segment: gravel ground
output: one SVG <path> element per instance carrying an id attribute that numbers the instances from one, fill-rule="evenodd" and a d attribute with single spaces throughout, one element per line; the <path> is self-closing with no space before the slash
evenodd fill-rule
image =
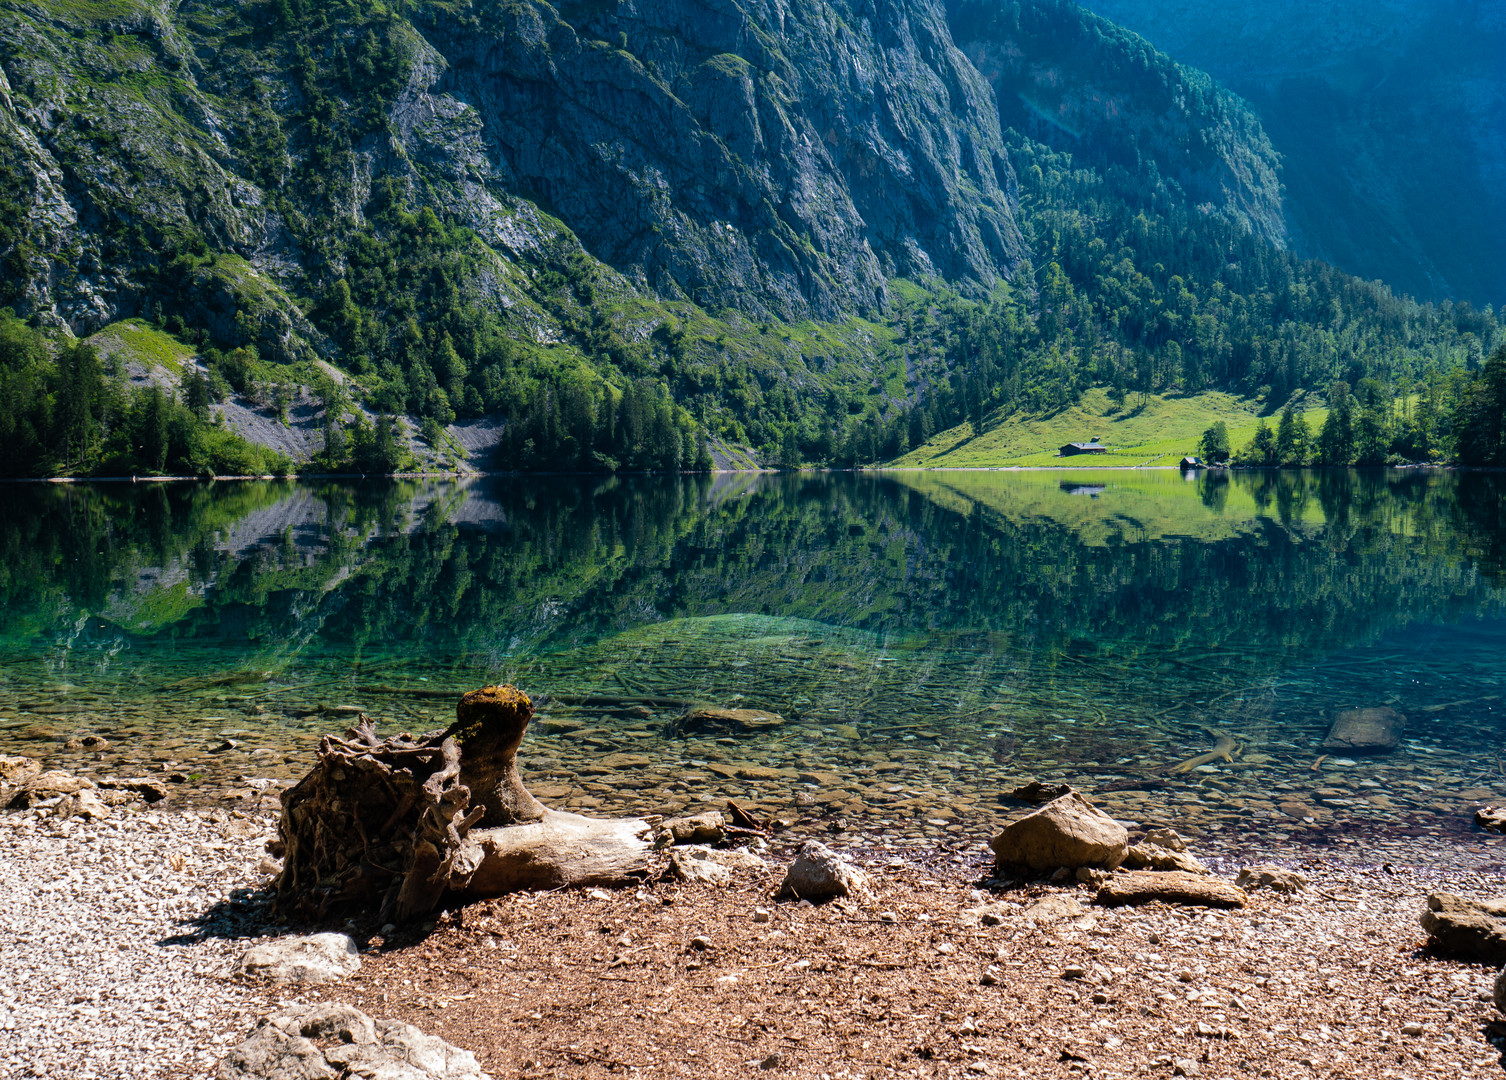
<path id="1" fill-rule="evenodd" d="M 1287 841 L 1248 851 L 1213 838 L 1196 849 L 1226 880 L 1242 865 L 1271 859 L 1309 874 L 1314 888 L 1292 899 L 1258 891 L 1246 911 L 1096 909 L 1085 889 L 1041 885 L 991 890 L 982 843 L 907 849 L 835 843 L 866 865 L 879 892 L 873 901 L 812 907 L 772 901 L 788 851 L 726 890 L 654 882 L 632 890 L 520 895 L 471 905 L 389 941 L 365 926 L 363 970 L 345 983 L 298 992 L 248 985 L 228 975 L 234 960 L 253 942 L 288 931 L 265 924 L 258 870 L 274 817 L 240 811 L 119 809 L 106 822 L 58 822 L 31 812 L 0 814 L 0 1078 L 204 1078 L 259 1017 L 286 1000 L 347 1000 L 376 1017 L 404 1020 L 474 1052 L 493 1077 L 691 1076 L 894 1077 L 1252 1077 L 1387 1080 L 1501 1076 L 1491 1025 L 1500 1022 L 1488 995 L 1495 971 L 1429 955 L 1416 920 L 1428 892 L 1440 888 L 1480 897 L 1506 893 L 1500 861 L 1506 838 L 1476 834 L 1468 844 L 1423 838 L 1317 851 Z M 1029 909 L 1049 898 L 1082 905 L 1055 919 Z"/>
<path id="2" fill-rule="evenodd" d="M 0 814 L 0 1078 L 97 1078 L 211 1075 L 228 1042 L 238 1041 L 265 1006 L 265 996 L 226 977 L 230 962 L 248 945 L 235 937 L 254 923 L 254 908 L 243 902 L 245 888 L 254 881 L 271 820 L 220 810 L 170 812 L 118 809 L 108 820 L 56 822 L 32 812 Z"/>
<path id="3" fill-rule="evenodd" d="M 1451 865 L 1423 867 L 1295 859 L 1314 887 L 1291 899 L 1258 890 L 1245 910 L 1229 912 L 1153 905 L 1138 909 L 1097 909 L 1087 889 L 1036 887 L 999 891 L 972 889 L 966 871 L 922 870 L 900 858 L 871 860 L 878 895 L 871 903 L 773 904 L 777 870 L 729 890 L 663 884 L 608 894 L 523 895 L 484 902 L 443 917 L 425 938 L 375 944 L 355 978 L 324 995 L 411 1023 L 472 1051 L 494 1077 L 889 1077 L 1253 1077 L 1386 1080 L 1501 1076 L 1500 1054 L 1490 1043 L 1492 969 L 1433 957 L 1424 950 L 1417 918 L 1427 891 L 1448 887 L 1473 896 L 1500 893 L 1501 880 L 1420 845 L 1411 853 Z M 1081 912 L 1057 919 L 1030 909 L 1043 899 Z"/>

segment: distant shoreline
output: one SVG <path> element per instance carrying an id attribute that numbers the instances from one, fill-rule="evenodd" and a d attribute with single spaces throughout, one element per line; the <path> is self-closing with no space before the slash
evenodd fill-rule
<path id="1" fill-rule="evenodd" d="M 0 477 L 0 484 L 56 484 L 61 485 L 107 483 L 147 484 L 164 483 L 204 483 L 228 481 L 431 479 L 458 479 L 498 477 L 580 476 L 584 477 L 705 475 L 716 476 L 834 473 L 874 474 L 878 473 L 1073 472 L 1087 471 L 1233 473 L 1341 470 L 1388 471 L 1427 470 L 1496 473 L 1506 472 L 1506 468 L 1445 463 L 1416 463 L 1401 465 L 1207 466 L 1185 469 L 1178 465 L 1083 465 L 876 466 L 826 468 L 711 470 L 705 473 L 620 470 L 614 473 L 579 471 L 427 471 L 384 473 L 309 473 L 195 476 L 191 475 L 72 477 Z"/>

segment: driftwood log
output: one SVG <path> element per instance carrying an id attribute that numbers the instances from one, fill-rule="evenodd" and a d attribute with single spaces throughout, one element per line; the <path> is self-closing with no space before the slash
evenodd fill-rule
<path id="1" fill-rule="evenodd" d="M 529 698 L 511 686 L 489 686 L 462 696 L 454 725 L 416 737 L 404 733 L 382 740 L 365 714 L 343 737 L 325 736 L 314 769 L 282 797 L 283 810 L 273 851 L 285 861 L 276 885 L 278 911 L 285 916 L 316 920 L 374 912 L 384 921 L 405 921 L 429 912 L 448 894 L 477 897 L 519 890 L 622 883 L 643 878 L 649 871 L 649 825 L 639 819 L 599 820 L 546 810 L 523 786 L 515 758 L 533 712 Z"/>

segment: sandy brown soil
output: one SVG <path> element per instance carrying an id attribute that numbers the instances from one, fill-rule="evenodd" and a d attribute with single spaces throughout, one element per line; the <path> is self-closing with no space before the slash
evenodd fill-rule
<path id="1" fill-rule="evenodd" d="M 1417 920 L 1427 892 L 1440 888 L 1481 896 L 1506 892 L 1496 865 L 1498 838 L 1484 838 L 1470 850 L 1394 842 L 1383 851 L 1320 858 L 1291 851 L 1280 861 L 1309 875 L 1314 887 L 1294 899 L 1258 891 L 1245 911 L 1219 912 L 1161 906 L 1110 910 L 1092 906 L 1088 890 L 1038 884 L 1009 890 L 979 889 L 989 872 L 982 855 L 878 853 L 866 861 L 879 890 L 873 902 L 815 906 L 772 902 L 783 860 L 725 890 L 660 883 L 613 893 L 530 894 L 477 903 L 442 916 L 422 937 L 373 938 L 361 973 L 322 996 L 354 1003 L 375 1016 L 401 1018 L 473 1051 L 493 1077 L 689 1076 L 902 1077 L 1118 1077 L 1139 1076 L 1397 1078 L 1498 1076 L 1501 1054 L 1489 1043 L 1491 968 L 1429 956 Z M 1029 905 L 1052 896 L 1077 899 L 1084 913 L 1055 920 L 1031 917 Z M 1229 878 L 1241 861 L 1225 851 L 1210 861 Z M 968 913 L 987 904 L 1003 905 L 995 926 Z"/>

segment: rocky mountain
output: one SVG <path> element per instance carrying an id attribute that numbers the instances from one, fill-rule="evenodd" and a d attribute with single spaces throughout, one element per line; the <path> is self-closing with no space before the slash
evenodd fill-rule
<path id="1" fill-rule="evenodd" d="M 1297 249 L 1365 277 L 1383 279 L 1402 291 L 1429 299 L 1455 298 L 1500 305 L 1506 294 L 1506 125 L 1506 6 L 1495 0 L 1320 0 L 1262 0 L 1240 4 L 1209 4 L 1180 0 L 1087 0 L 1086 7 L 1140 34 L 1181 62 L 1203 69 L 1250 101 L 1282 157 L 1288 219 Z"/>
<path id="2" fill-rule="evenodd" d="M 1014 182 L 987 87 L 953 44 L 938 6 L 892 0 L 865 14 L 845 4 L 703 4 L 671 0 L 555 8 L 545 3 L 433 3 L 413 7 L 411 20 L 373 16 L 365 6 L 337 4 L 309 43 L 288 39 L 310 19 L 286 4 L 90 4 L 38 0 L 6 4 L 1 40 L 0 127 L 8 144 L 4 175 L 22 242 L 9 267 L 10 300 L 83 331 L 140 309 L 153 289 L 137 266 L 142 248 L 179 237 L 201 238 L 228 260 L 193 278 L 195 314 L 228 314 L 227 294 L 264 293 L 278 336 L 317 339 L 278 290 L 339 258 L 321 238 L 326 217 L 358 228 L 379 181 L 389 180 L 477 234 L 497 256 L 484 290 L 508 307 L 517 265 L 570 230 L 588 251 L 646 293 L 786 319 L 877 311 L 889 277 L 938 275 L 982 290 L 1012 271 L 1022 255 L 1013 202 Z"/>
<path id="3" fill-rule="evenodd" d="M 867 461 L 1015 398 L 1060 404 L 1089 387 L 1280 389 L 1463 362 L 1489 344 L 1495 323 L 1465 325 L 1289 257 L 1277 158 L 1257 118 L 1234 93 L 1066 0 L 632 0 L 424 0 L 389 6 L 350 0 L 0 0 L 0 302 L 21 320 L 0 321 L 0 384 L 22 454 L 5 468 L 213 468 L 202 427 L 229 424 L 260 443 L 269 424 L 302 427 L 279 447 L 322 468 L 382 469 L 395 435 L 419 439 L 443 462 L 485 449 L 513 467 L 681 468 L 751 449 L 768 461 Z M 121 405 L 85 353 L 67 352 L 70 375 L 45 355 L 131 320 L 110 338 L 151 347 L 104 364 L 139 376 L 140 392 Z M 55 338 L 50 346 L 24 341 L 23 321 Z"/>
<path id="4" fill-rule="evenodd" d="M 1277 156 L 1250 106 L 1201 72 L 1177 64 L 1139 37 L 1067 0 L 1040 0 L 1025 4 L 1002 4 L 994 0 L 951 0 L 951 21 L 956 42 L 995 90 L 1001 123 L 1103 170 L 1111 167 L 1142 174 L 1152 170 L 1178 187 L 1184 200 L 1228 215 L 1275 246 L 1284 246 L 1287 231 Z"/>

